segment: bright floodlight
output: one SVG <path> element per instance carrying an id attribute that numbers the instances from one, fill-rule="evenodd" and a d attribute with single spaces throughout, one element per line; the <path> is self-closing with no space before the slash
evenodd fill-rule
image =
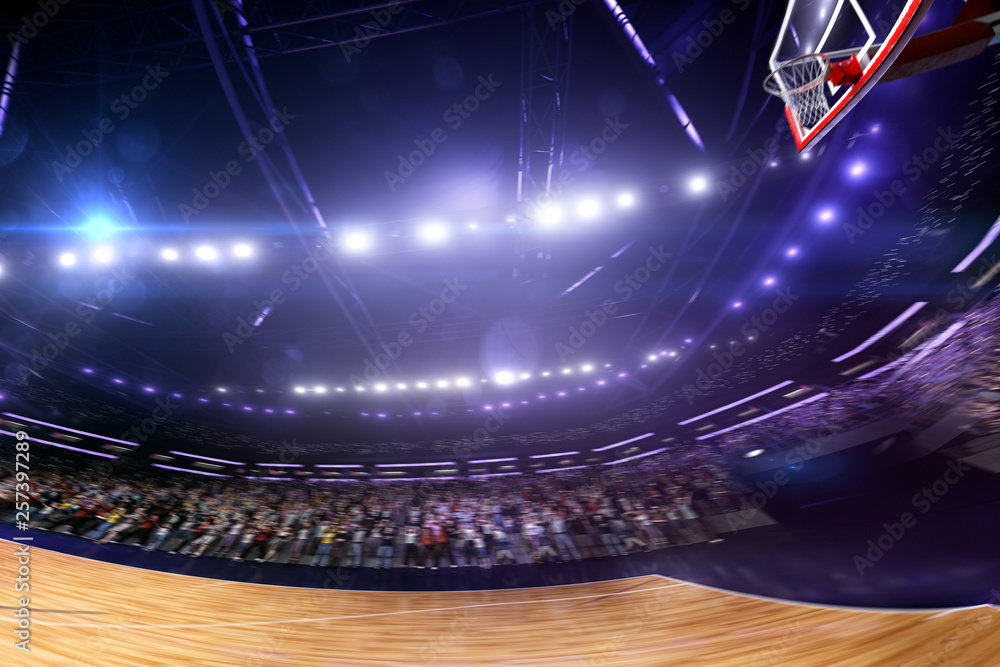
<path id="1" fill-rule="evenodd" d="M 461 377 L 456 380 L 456 384 L 458 387 L 465 388 L 471 386 L 471 381 L 465 377 Z"/>
<path id="2" fill-rule="evenodd" d="M 508 385 L 514 383 L 516 379 L 516 377 L 514 373 L 510 371 L 499 371 L 495 376 L 495 380 L 498 384 L 503 385 Z"/>
<path id="3" fill-rule="evenodd" d="M 536 216 L 539 223 L 543 225 L 553 225 L 557 224 L 562 220 L 563 212 L 561 208 L 553 204 L 549 204 L 540 207 Z"/>
<path id="4" fill-rule="evenodd" d="M 866 165 L 862 162 L 857 162 L 851 167 L 849 172 L 851 176 L 856 178 L 862 176 L 867 170 Z"/>
<path id="5" fill-rule="evenodd" d="M 617 205 L 622 208 L 627 208 L 632 207 L 635 203 L 635 196 L 631 193 L 626 192 L 618 195 L 616 199 Z"/>
<path id="6" fill-rule="evenodd" d="M 109 246 L 100 246 L 93 252 L 93 257 L 96 262 L 104 264 L 109 263 L 114 259 L 114 249 Z"/>
<path id="7" fill-rule="evenodd" d="M 570 374 L 572 373 L 572 369 L 568 367 L 562 369 L 562 373 L 565 374 Z"/>
<path id="8" fill-rule="evenodd" d="M 706 179 L 702 176 L 698 176 L 691 179 L 689 183 L 689 187 L 693 192 L 698 193 L 702 192 L 706 190 L 708 184 Z"/>
<path id="9" fill-rule="evenodd" d="M 415 384 L 418 389 L 427 389 L 428 387 L 427 383 L 422 381 Z"/>
<path id="10" fill-rule="evenodd" d="M 443 224 L 437 223 L 429 223 L 421 229 L 420 236 L 425 242 L 432 243 L 439 243 L 447 239 L 448 235 L 448 230 Z"/>
<path id="11" fill-rule="evenodd" d="M 383 383 L 379 383 L 374 385 L 374 389 L 378 392 L 385 392 L 388 390 L 388 386 Z"/>
<path id="12" fill-rule="evenodd" d="M 765 451 L 762 449 L 757 449 L 746 453 L 744 457 L 749 458 L 755 457 L 763 453 Z"/>
<path id="13" fill-rule="evenodd" d="M 405 390 L 407 389 L 407 385 L 404 383 L 400 383 L 396 385 L 396 388 L 399 390 Z"/>
<path id="14" fill-rule="evenodd" d="M 586 364 L 582 366 L 581 370 L 584 372 L 591 372 L 593 369 L 593 365 L 589 364 Z"/>
<path id="15" fill-rule="evenodd" d="M 468 223 L 467 226 L 468 229 L 474 231 L 478 229 L 478 223 L 473 221 Z"/>
<path id="16" fill-rule="evenodd" d="M 742 301 L 735 301 L 732 305 L 733 309 L 738 309 L 742 307 L 743 305 Z"/>
<path id="17" fill-rule="evenodd" d="M 827 208 L 822 210 L 818 215 L 818 220 L 825 223 L 832 221 L 834 217 L 834 213 L 832 209 Z"/>
<path id="18" fill-rule="evenodd" d="M 576 209 L 578 214 L 579 215 L 584 218 L 593 218 L 600 214 L 601 210 L 600 204 L 596 199 L 588 198 L 579 202 Z"/>
<path id="19" fill-rule="evenodd" d="M 447 380 L 441 379 L 436 382 L 437 389 L 438 388 L 442 389 L 450 387 L 449 386 L 449 382 Z"/>
<path id="20" fill-rule="evenodd" d="M 648 361 L 652 362 L 657 360 L 658 358 L 658 356 L 654 354 L 652 354 L 647 357 Z"/>
<path id="21" fill-rule="evenodd" d="M 165 248 L 160 253 L 162 258 L 167 261 L 175 261 L 179 259 L 179 253 L 175 249 L 171 248 Z"/>
<path id="22" fill-rule="evenodd" d="M 369 236 L 362 232 L 355 231 L 347 234 L 344 238 L 344 245 L 346 249 L 352 252 L 361 252 L 367 250 L 370 246 L 370 240 Z"/>
<path id="23" fill-rule="evenodd" d="M 786 256 L 790 257 L 794 257 L 798 255 L 799 251 L 797 247 L 791 247 L 786 250 Z"/>
<path id="24" fill-rule="evenodd" d="M 198 258 L 203 261 L 211 261 L 216 259 L 218 255 L 216 249 L 210 246 L 201 246 L 197 248 L 195 253 Z"/>
<path id="25" fill-rule="evenodd" d="M 306 390 L 305 387 L 299 386 L 298 386 L 294 388 L 294 392 L 299 394 L 303 394 Z"/>
<path id="26" fill-rule="evenodd" d="M 314 392 L 321 394 L 325 394 L 327 390 L 325 386 L 318 386 L 314 387 Z"/>
<path id="27" fill-rule="evenodd" d="M 770 286 L 774 285 L 776 281 L 774 277 L 768 277 L 764 279 L 763 284 L 766 286 Z"/>
<path id="28" fill-rule="evenodd" d="M 250 258 L 253 254 L 253 248 L 249 244 L 241 243 L 234 246 L 233 253 L 236 257 L 241 258 Z"/>
<path id="29" fill-rule="evenodd" d="M 59 263 L 63 266 L 73 266 L 76 262 L 76 257 L 73 253 L 65 252 L 60 254 L 59 259 Z"/>
<path id="30" fill-rule="evenodd" d="M 521 380 L 527 380 L 531 378 L 531 377 L 530 373 L 525 372 L 520 374 L 520 376 L 519 376 Z"/>

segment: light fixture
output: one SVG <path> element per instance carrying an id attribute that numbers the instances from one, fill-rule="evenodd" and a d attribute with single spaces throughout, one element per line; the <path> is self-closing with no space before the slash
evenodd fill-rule
<path id="1" fill-rule="evenodd" d="M 698 176 L 691 179 L 689 183 L 689 187 L 692 192 L 699 193 L 703 192 L 707 189 L 708 183 L 706 179 L 702 176 Z"/>
<path id="2" fill-rule="evenodd" d="M 346 249 L 352 252 L 362 252 L 368 249 L 371 243 L 370 237 L 365 233 L 358 231 L 353 231 L 344 236 L 343 243 Z"/>
<path id="3" fill-rule="evenodd" d="M 101 246 L 96 248 L 93 254 L 93 259 L 97 262 L 103 264 L 110 263 L 114 258 L 114 249 L 110 246 Z"/>
<path id="4" fill-rule="evenodd" d="M 494 378 L 497 383 L 501 385 L 507 385 L 511 384 L 515 381 L 516 377 L 514 373 L 508 370 L 504 370 L 496 373 Z"/>
<path id="5" fill-rule="evenodd" d="M 218 256 L 216 249 L 210 246 L 201 246 L 197 248 L 195 253 L 197 258 L 203 261 L 214 261 Z"/>
<path id="6" fill-rule="evenodd" d="M 233 253 L 236 257 L 241 258 L 250 258 L 253 254 L 253 248 L 249 244 L 245 243 L 240 243 L 235 245 L 233 249 Z"/>
<path id="7" fill-rule="evenodd" d="M 552 204 L 549 204 L 539 207 L 536 217 L 539 223 L 546 226 L 555 225 L 559 223 L 563 217 L 563 211 L 559 206 Z"/>
<path id="8" fill-rule="evenodd" d="M 175 261 L 179 259 L 179 254 L 176 249 L 172 248 L 164 248 L 160 254 L 162 259 L 166 261 Z"/>
<path id="9" fill-rule="evenodd" d="M 617 205 L 622 208 L 627 208 L 632 207 L 635 203 L 635 197 L 632 193 L 626 192 L 618 195 L 616 199 Z"/>
<path id="10" fill-rule="evenodd" d="M 63 266 L 73 266 L 76 262 L 76 256 L 72 253 L 68 252 L 60 253 L 59 259 L 59 263 Z"/>
<path id="11" fill-rule="evenodd" d="M 601 210 L 600 204 L 596 199 L 590 198 L 579 201 L 576 209 L 579 216 L 589 219 L 595 217 L 600 214 Z"/>
<path id="12" fill-rule="evenodd" d="M 448 235 L 448 231 L 446 226 L 440 223 L 428 223 L 421 228 L 420 235 L 423 240 L 428 243 L 440 243 L 447 239 Z"/>

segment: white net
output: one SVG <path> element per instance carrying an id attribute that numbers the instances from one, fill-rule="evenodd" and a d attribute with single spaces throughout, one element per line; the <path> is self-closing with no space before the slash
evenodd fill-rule
<path id="1" fill-rule="evenodd" d="M 822 120 L 830 110 L 829 102 L 824 85 L 830 70 L 830 59 L 821 53 L 799 57 L 782 64 L 764 82 L 763 88 L 767 93 L 780 97 L 789 108 L 797 124 L 807 132 Z"/>

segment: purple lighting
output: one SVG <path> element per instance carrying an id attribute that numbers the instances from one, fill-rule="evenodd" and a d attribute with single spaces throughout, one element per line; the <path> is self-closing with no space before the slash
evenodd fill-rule
<path id="1" fill-rule="evenodd" d="M 271 414 L 275 411 L 273 409 L 267 408 L 265 409 L 265 413 Z"/>
<path id="2" fill-rule="evenodd" d="M 117 384 L 123 384 L 123 380 L 116 378 L 115 377 L 112 381 Z"/>
<path id="3" fill-rule="evenodd" d="M 286 414 L 293 415 L 295 414 L 295 411 L 291 409 L 286 409 L 285 412 Z"/>
<path id="4" fill-rule="evenodd" d="M 833 220 L 834 216 L 834 212 L 830 209 L 823 209 L 818 215 L 819 221 L 824 222 L 829 222 Z"/>
<path id="5" fill-rule="evenodd" d="M 880 124 L 876 124 L 871 127 L 870 133 L 874 134 L 878 134 L 880 132 L 881 128 Z"/>
<path id="6" fill-rule="evenodd" d="M 625 372 L 620 372 L 618 375 L 619 378 L 623 378 L 627 376 L 627 373 Z"/>
<path id="7" fill-rule="evenodd" d="M 598 380 L 596 384 L 600 386 L 602 386 L 606 384 L 606 381 L 604 380 Z"/>
<path id="8" fill-rule="evenodd" d="M 786 250 L 786 256 L 790 257 L 794 257 L 798 255 L 799 251 L 800 250 L 796 247 L 791 247 Z"/>
<path id="9" fill-rule="evenodd" d="M 558 396 L 562 397 L 566 396 L 566 392 L 558 392 Z"/>
<path id="10" fill-rule="evenodd" d="M 197 400 L 200 402 L 207 403 L 209 399 L 202 397 Z"/>
<path id="11" fill-rule="evenodd" d="M 245 411 L 252 412 L 253 410 L 254 409 L 250 406 L 244 406 L 243 409 Z"/>
<path id="12" fill-rule="evenodd" d="M 687 338 L 683 341 L 687 344 L 692 344 L 693 342 L 693 340 L 689 338 Z"/>
<path id="13" fill-rule="evenodd" d="M 732 307 L 736 309 L 738 309 L 742 307 L 743 306 L 743 302 L 741 301 L 737 301 L 733 303 Z"/>
<path id="14" fill-rule="evenodd" d="M 88 374 L 92 374 L 94 373 L 93 369 L 88 368 L 84 368 L 83 370 L 82 368 L 82 372 Z"/>
<path id="15" fill-rule="evenodd" d="M 865 164 L 861 162 L 857 162 L 850 168 L 849 172 L 851 176 L 856 178 L 861 176 L 868 170 Z"/>
<path id="16" fill-rule="evenodd" d="M 770 286 L 774 285 L 776 281 L 774 277 L 768 277 L 764 279 L 763 284 L 766 286 Z"/>
<path id="17" fill-rule="evenodd" d="M 155 391 L 154 388 L 150 387 L 146 386 L 148 387 L 143 387 L 143 390 L 149 393 L 153 393 Z"/>

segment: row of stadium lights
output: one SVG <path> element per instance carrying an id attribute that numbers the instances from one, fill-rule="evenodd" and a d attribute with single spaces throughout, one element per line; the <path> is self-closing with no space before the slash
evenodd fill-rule
<path id="1" fill-rule="evenodd" d="M 105 265 L 114 262 L 117 255 L 114 247 L 109 245 L 100 245 L 91 252 L 91 258 L 95 263 Z M 213 262 L 220 259 L 221 253 L 216 247 L 209 245 L 202 245 L 194 248 L 191 252 L 195 258 L 203 262 Z M 254 248 L 248 243 L 238 243 L 231 248 L 231 255 L 237 259 L 244 260 L 252 258 L 255 253 Z M 71 267 L 76 265 L 80 259 L 75 252 L 66 251 L 59 254 L 58 259 L 59 264 L 65 267 Z M 180 260 L 182 255 L 178 249 L 171 247 L 161 249 L 160 255 L 161 259 L 167 262 L 172 262 Z"/>

